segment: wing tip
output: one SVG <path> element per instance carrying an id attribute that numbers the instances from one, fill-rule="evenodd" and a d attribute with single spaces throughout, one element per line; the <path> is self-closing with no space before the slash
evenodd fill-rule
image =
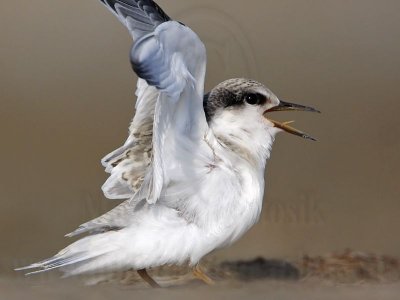
<path id="1" fill-rule="evenodd" d="M 131 6 L 132 4 L 136 4 L 138 8 L 142 9 L 143 10 L 146 5 L 151 7 L 158 14 L 159 20 L 165 22 L 173 20 L 165 13 L 165 12 L 155 1 L 151 0 L 127 0 L 129 1 L 123 0 L 100 0 L 103 4 L 111 9 L 114 13 L 118 14 L 117 10 L 115 6 L 117 3 L 121 5 Z"/>

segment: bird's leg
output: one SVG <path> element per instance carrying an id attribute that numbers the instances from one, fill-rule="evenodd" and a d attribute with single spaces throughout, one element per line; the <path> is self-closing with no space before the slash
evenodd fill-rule
<path id="1" fill-rule="evenodd" d="M 194 276 L 198 279 L 202 281 L 208 285 L 213 285 L 215 284 L 214 280 L 213 280 L 207 275 L 203 272 L 199 265 L 196 265 L 192 271 Z"/>
<path id="2" fill-rule="evenodd" d="M 142 279 L 148 283 L 151 287 L 156 288 L 160 288 L 161 286 L 147 273 L 146 269 L 139 269 L 141 270 L 137 270 L 137 272 Z"/>

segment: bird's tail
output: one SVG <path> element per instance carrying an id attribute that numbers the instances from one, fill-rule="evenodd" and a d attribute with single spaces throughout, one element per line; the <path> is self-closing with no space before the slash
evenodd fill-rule
<path id="1" fill-rule="evenodd" d="M 54 256 L 45 260 L 32 264 L 28 266 L 16 269 L 18 271 L 28 270 L 30 271 L 27 275 L 39 273 L 55 269 L 59 269 L 63 272 L 65 277 L 101 271 L 109 271 L 117 267 L 119 263 L 115 261 L 113 253 L 120 248 L 120 232 L 114 231 L 104 233 L 86 237 L 75 242 L 59 252 Z"/>

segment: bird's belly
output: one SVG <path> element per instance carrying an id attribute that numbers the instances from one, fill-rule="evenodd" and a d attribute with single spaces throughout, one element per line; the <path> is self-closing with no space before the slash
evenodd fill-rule
<path id="1" fill-rule="evenodd" d="M 263 172 L 251 172 L 250 168 L 236 169 L 216 166 L 200 181 L 190 181 L 183 185 L 172 185 L 166 192 L 162 201 L 164 205 L 177 211 L 180 219 L 186 223 L 186 227 L 196 232 L 196 237 L 193 233 L 179 237 L 181 246 L 188 242 L 190 261 L 195 264 L 205 255 L 216 249 L 228 246 L 236 241 L 252 227 L 258 220 L 261 212 L 264 189 L 264 183 Z M 185 239 L 192 234 L 193 239 Z"/>
<path id="2" fill-rule="evenodd" d="M 219 229 L 211 229 L 211 234 L 214 234 L 218 242 L 218 246 L 215 248 L 222 248 L 230 245 L 235 242 L 239 239 L 254 225 L 258 222 L 261 212 L 262 203 L 262 199 L 260 199 L 259 203 L 254 203 L 254 205 L 249 205 L 245 207 L 242 206 L 237 208 L 237 212 L 225 216 L 218 219 L 215 227 Z"/>
<path id="3" fill-rule="evenodd" d="M 226 213 L 210 213 L 205 222 L 196 224 L 199 233 L 199 237 L 202 236 L 196 242 L 197 245 L 190 254 L 190 260 L 192 264 L 196 264 L 200 259 L 214 250 L 226 247 L 232 244 L 242 237 L 258 220 L 260 215 L 262 198 L 259 204 L 246 206 L 229 207 Z"/>
<path id="4" fill-rule="evenodd" d="M 199 216 L 196 221 L 197 225 L 202 229 L 210 242 L 214 244 L 214 249 L 228 246 L 236 241 L 246 233 L 259 219 L 261 213 L 264 190 L 264 180 L 254 180 L 254 177 L 246 177 L 242 171 L 242 177 L 237 180 L 231 180 L 229 183 L 223 182 L 213 188 L 216 192 L 208 200 L 203 202 L 201 207 L 197 214 Z"/>

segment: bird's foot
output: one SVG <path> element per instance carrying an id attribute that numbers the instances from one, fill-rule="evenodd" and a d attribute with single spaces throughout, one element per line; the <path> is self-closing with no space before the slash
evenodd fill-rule
<path id="1" fill-rule="evenodd" d="M 199 265 L 196 265 L 193 270 L 193 275 L 198 279 L 204 282 L 205 284 L 210 285 L 214 285 L 215 283 L 215 281 L 208 276 L 208 275 L 203 272 Z"/>

